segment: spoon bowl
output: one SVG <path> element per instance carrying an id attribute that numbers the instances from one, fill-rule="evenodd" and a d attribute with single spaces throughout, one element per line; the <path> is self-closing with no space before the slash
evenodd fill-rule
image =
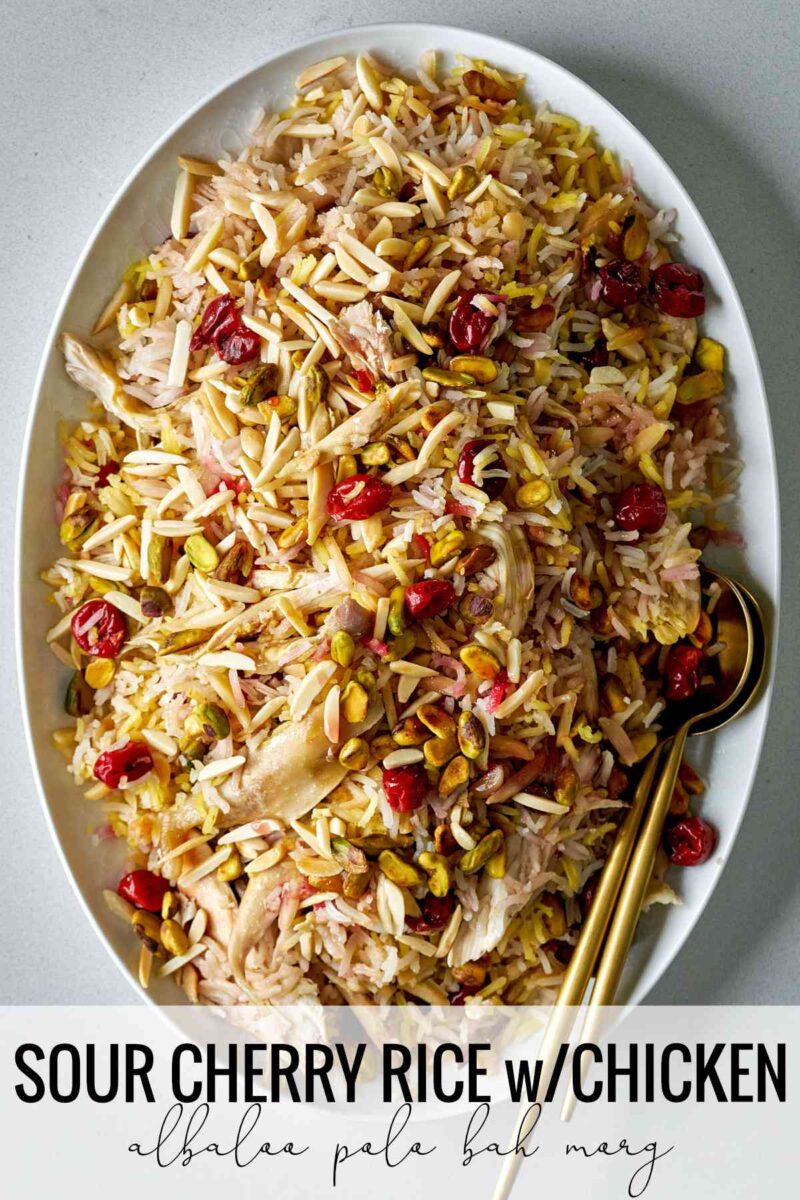
<path id="1" fill-rule="evenodd" d="M 720 651 L 708 660 L 703 685 L 691 696 L 684 700 L 672 701 L 665 712 L 662 722 L 665 739 L 684 729 L 692 735 L 714 732 L 736 717 L 750 701 L 762 676 L 765 659 L 765 643 L 762 619 L 755 600 L 739 584 L 705 566 L 701 570 L 701 581 L 704 593 L 713 582 L 721 589 L 712 617 L 713 631 L 712 644 L 721 645 Z"/>
<path id="2" fill-rule="evenodd" d="M 728 585 L 720 597 L 719 608 L 724 602 L 725 606 L 718 619 L 717 637 L 727 644 L 718 657 L 720 674 L 731 680 L 739 671 L 739 682 L 720 706 L 694 718 L 690 731 L 691 736 L 714 732 L 742 713 L 751 703 L 763 680 L 767 659 L 767 650 L 763 616 L 757 602 L 751 593 L 739 582 L 734 584 L 725 577 L 707 570 L 721 583 Z M 740 598 L 742 608 L 733 608 L 737 592 Z"/>

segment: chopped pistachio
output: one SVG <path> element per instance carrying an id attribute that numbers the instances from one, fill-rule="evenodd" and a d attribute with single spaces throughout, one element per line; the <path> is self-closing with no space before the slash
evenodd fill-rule
<path id="1" fill-rule="evenodd" d="M 215 570 L 219 564 L 219 556 L 215 548 L 203 534 L 193 534 L 186 539 L 184 550 L 192 565 L 202 573 L 207 574 Z"/>
<path id="2" fill-rule="evenodd" d="M 169 577 L 171 564 L 172 548 L 170 541 L 166 538 L 157 534 L 152 534 L 150 540 L 147 551 L 147 561 L 149 581 L 158 584 L 164 583 Z"/>
<path id="3" fill-rule="evenodd" d="M 390 594 L 389 610 L 387 620 L 387 626 L 391 634 L 395 636 L 403 634 L 406 630 L 404 603 L 405 599 L 405 589 L 401 586 L 394 587 Z"/>
<path id="4" fill-rule="evenodd" d="M 91 711 L 93 700 L 91 687 L 80 671 L 75 671 L 67 686 L 64 699 L 64 711 L 73 718 L 85 715 Z"/>
<path id="5" fill-rule="evenodd" d="M 399 189 L 399 182 L 395 173 L 392 169 L 384 165 L 379 167 L 374 171 L 372 182 L 375 189 L 381 197 L 388 199 L 392 199 L 397 196 Z"/>
<path id="6" fill-rule="evenodd" d="M 396 851 L 387 849 L 380 853 L 378 860 L 379 869 L 393 882 L 403 887 L 417 887 L 427 882 L 427 877 L 424 871 L 419 867 L 402 858 Z"/>
<path id="7" fill-rule="evenodd" d="M 486 731 L 481 721 L 472 712 L 462 711 L 459 716 L 458 723 L 458 739 L 461 752 L 469 759 L 477 759 L 483 751 L 486 741 Z"/>
<path id="8" fill-rule="evenodd" d="M 159 618 L 170 612 L 173 606 L 172 600 L 168 593 L 161 587 L 147 585 L 141 588 L 139 597 L 141 609 L 144 616 L 153 619 Z"/>
<path id="9" fill-rule="evenodd" d="M 367 765 L 370 758 L 370 746 L 363 738 L 355 737 L 345 742 L 338 755 L 338 762 L 349 770 L 362 771 Z"/>
<path id="10" fill-rule="evenodd" d="M 356 724 L 361 722 L 365 719 L 369 702 L 369 694 L 362 685 L 354 680 L 350 680 L 341 696 L 341 706 L 346 721 L 351 724 Z"/>
<path id="11" fill-rule="evenodd" d="M 434 896 L 441 898 L 448 894 L 454 883 L 454 877 L 452 868 L 447 858 L 443 854 L 425 851 L 419 855 L 419 864 L 428 874 L 428 888 Z"/>
<path id="12" fill-rule="evenodd" d="M 99 689 L 107 686 L 114 677 L 116 670 L 116 662 L 112 659 L 97 658 L 87 665 L 84 674 L 86 682 L 92 689 Z"/>
<path id="13" fill-rule="evenodd" d="M 472 874 L 479 870 L 500 850 L 504 843 L 504 834 L 499 830 L 493 830 L 480 840 L 476 846 L 462 855 L 458 864 L 461 871 L 465 874 Z"/>
<path id="14" fill-rule="evenodd" d="M 224 710 L 218 705 L 214 703 L 201 703 L 194 709 L 193 716 L 208 739 L 224 739 L 230 734 L 230 725 L 228 717 Z"/>
<path id="15" fill-rule="evenodd" d="M 346 668 L 350 666 L 355 656 L 355 642 L 352 636 L 344 630 L 337 630 L 331 638 L 330 651 L 332 660 L 338 665 Z"/>
<path id="16" fill-rule="evenodd" d="M 450 200 L 454 200 L 459 196 L 471 191 L 477 186 L 480 177 L 472 164 L 465 164 L 458 167 L 454 173 L 447 190 L 447 196 Z"/>
<path id="17" fill-rule="evenodd" d="M 162 922 L 160 929 L 160 940 L 165 949 L 171 954 L 177 956 L 184 954 L 189 948 L 188 938 L 182 927 L 173 919 L 167 919 Z"/>

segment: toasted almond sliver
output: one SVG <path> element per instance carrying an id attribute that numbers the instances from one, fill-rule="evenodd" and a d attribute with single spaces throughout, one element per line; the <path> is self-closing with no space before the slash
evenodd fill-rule
<path id="1" fill-rule="evenodd" d="M 142 613 L 141 606 L 138 600 L 124 592 L 116 591 L 113 590 L 105 593 L 104 598 L 120 611 L 140 622 L 144 623 L 146 619 Z"/>
<path id="2" fill-rule="evenodd" d="M 207 951 L 207 947 L 205 943 L 201 942 L 197 942 L 188 949 L 185 954 L 171 958 L 159 969 L 158 974 L 161 979 L 175 973 Z"/>
<path id="3" fill-rule="evenodd" d="M 424 155 L 415 151 L 406 151 L 406 158 L 423 173 L 423 178 L 426 176 L 430 177 L 436 185 L 446 190 L 450 183 L 449 179 L 445 172 Z"/>
<path id="4" fill-rule="evenodd" d="M 133 573 L 130 568 L 120 566 L 115 564 L 111 564 L 92 559 L 86 560 L 59 560 L 59 562 L 79 571 L 107 580 L 126 583 L 130 581 Z"/>
<path id="5" fill-rule="evenodd" d="M 314 286 L 314 291 L 321 296 L 331 299 L 343 304 L 355 303 L 365 298 L 368 294 L 367 287 L 353 283 L 321 281 Z"/>
<path id="6" fill-rule="evenodd" d="M 327 75 L 337 70 L 346 64 L 347 59 L 339 55 L 319 62 L 305 69 L 296 79 L 296 86 L 298 90 L 302 90 Z"/>
<path id="7" fill-rule="evenodd" d="M 115 891 L 108 889 L 104 889 L 102 894 L 106 904 L 110 911 L 123 920 L 130 922 L 135 910 L 134 906 L 130 904 Z"/>
<path id="8" fill-rule="evenodd" d="M 460 270 L 454 270 L 442 279 L 430 296 L 423 315 L 423 325 L 428 324 L 443 306 L 457 285 L 461 274 Z"/>
<path id="9" fill-rule="evenodd" d="M 159 863 L 160 865 L 179 857 L 200 845 L 206 844 L 212 838 L 213 834 L 193 834 L 175 847 L 163 853 L 160 858 Z"/>
<path id="10" fill-rule="evenodd" d="M 404 339 L 415 349 L 422 354 L 429 355 L 433 354 L 432 350 L 403 308 L 392 306 L 395 326 Z"/>
<path id="11" fill-rule="evenodd" d="M 371 209 L 371 216 L 384 216 L 391 219 L 412 219 L 419 215 L 421 209 L 416 204 L 399 201 L 385 201 Z"/>
<path id="12" fill-rule="evenodd" d="M 437 671 L 431 668 L 405 660 L 399 660 L 390 663 L 389 668 L 392 672 L 399 675 L 423 678 L 438 675 Z"/>
<path id="13" fill-rule="evenodd" d="M 188 366 L 192 333 L 192 324 L 187 320 L 180 320 L 176 327 L 172 354 L 168 371 L 167 382 L 170 387 L 182 387 L 185 383 Z"/>
<path id="14" fill-rule="evenodd" d="M 356 60 L 356 74 L 360 88 L 369 104 L 377 113 L 383 109 L 383 99 L 377 74 L 363 55 L 359 55 Z"/>
<path id="15" fill-rule="evenodd" d="M 242 314 L 242 323 L 265 340 L 271 344 L 278 344 L 281 340 L 280 330 L 275 326 L 269 323 L 266 318 L 253 315 Z"/>
<path id="16" fill-rule="evenodd" d="M 334 248 L 334 253 L 337 263 L 342 271 L 357 283 L 365 285 L 369 282 L 370 276 L 365 267 L 354 258 L 341 243 L 337 242 Z"/>
<path id="17" fill-rule="evenodd" d="M 221 651 L 203 654 L 198 661 L 198 666 L 209 668 L 216 667 L 253 672 L 257 668 L 253 659 L 244 654 L 232 651 Z M 225 616 L 231 615 L 229 609 Z"/>
<path id="18" fill-rule="evenodd" d="M 224 759 L 213 760 L 205 764 L 199 771 L 196 780 L 201 781 L 220 778 L 231 773 L 247 762 L 246 755 L 234 755 Z"/>
<path id="19" fill-rule="evenodd" d="M 402 178 L 403 172 L 402 165 L 397 152 L 384 137 L 375 135 L 368 139 L 372 148 L 378 155 L 385 166 L 392 170 L 398 178 Z"/>
<path id="20" fill-rule="evenodd" d="M 184 264 L 184 271 L 188 274 L 193 274 L 202 270 L 206 263 L 209 254 L 219 243 L 222 237 L 224 225 L 224 221 L 220 218 L 209 227 L 202 236 L 198 238 Z"/>
<path id="21" fill-rule="evenodd" d="M 166 537 L 187 537 L 203 531 L 203 526 L 197 522 L 182 520 L 157 520 L 153 522 L 153 531 L 156 535 Z"/>
<path id="22" fill-rule="evenodd" d="M 192 207 L 192 198 L 194 187 L 194 179 L 188 171 L 182 170 L 179 174 L 176 183 L 170 222 L 171 233 L 176 240 L 180 241 L 186 238 L 189 229 Z"/>
<path id="23" fill-rule="evenodd" d="M 154 730 L 142 729 L 142 735 L 145 740 L 168 759 L 173 759 L 177 757 L 179 747 L 175 739 L 162 731 Z"/>
<path id="24" fill-rule="evenodd" d="M 118 287 L 98 318 L 92 330 L 93 335 L 101 332 L 113 324 L 123 304 L 127 303 L 136 296 L 133 280 L 123 279 Z"/>
<path id="25" fill-rule="evenodd" d="M 276 865 L 285 858 L 290 847 L 290 839 L 283 838 L 268 850 L 259 855 L 250 862 L 245 869 L 247 875 L 252 875 L 260 873 Z"/>
<path id="26" fill-rule="evenodd" d="M 383 261 L 368 247 L 351 234 L 340 230 L 339 235 L 339 243 L 355 258 L 373 272 L 379 272 L 392 269 L 390 264 Z"/>
<path id="27" fill-rule="evenodd" d="M 84 542 L 81 547 L 84 552 L 88 552 L 105 543 L 112 540 L 118 535 L 133 527 L 137 522 L 137 518 L 134 514 L 116 519 L 101 527 Z"/>
<path id="28" fill-rule="evenodd" d="M 178 880 L 178 887 L 188 886 L 211 874 L 230 857 L 233 849 L 229 846 L 224 846 L 207 857 L 197 865 L 180 876 Z"/>
<path id="29" fill-rule="evenodd" d="M 185 171 L 197 177 L 209 177 L 223 174 L 223 167 L 218 163 L 178 154 L 178 160 L 179 166 Z"/>
<path id="30" fill-rule="evenodd" d="M 122 463 L 141 464 L 184 464 L 188 461 L 186 456 L 156 449 L 130 451 L 125 457 Z"/>
<path id="31" fill-rule="evenodd" d="M 313 314 L 326 325 L 335 318 L 332 313 L 287 277 L 281 277 L 280 283 L 303 307 Z"/>

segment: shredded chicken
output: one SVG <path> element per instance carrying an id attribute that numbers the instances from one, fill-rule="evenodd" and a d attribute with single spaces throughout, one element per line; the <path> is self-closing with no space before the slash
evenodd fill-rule
<path id="1" fill-rule="evenodd" d="M 333 603 L 342 594 L 331 589 L 326 581 L 321 586 L 319 582 L 303 585 L 298 588 L 274 592 L 260 601 L 253 604 L 220 627 L 200 649 L 198 655 L 219 649 L 229 645 L 234 641 L 254 636 L 266 625 L 278 602 L 283 597 L 288 598 L 294 607 L 301 610 L 312 602 L 318 607 L 325 608 L 329 603 Z"/>
<path id="2" fill-rule="evenodd" d="M 538 850 L 532 840 L 514 835 L 507 840 L 507 875 L 502 879 L 494 879 L 483 873 L 478 886 L 478 909 L 469 920 L 462 923 L 448 960 L 455 966 L 474 961 L 497 947 L 509 923 L 533 894 L 541 888 L 545 880 L 538 868 Z"/>
<path id="3" fill-rule="evenodd" d="M 225 948 L 230 944 L 237 912 L 235 899 L 230 887 L 217 878 L 216 873 L 212 872 L 194 883 L 180 886 L 181 892 L 206 912 L 208 919 L 208 933 Z M 186 872 L 199 865 L 209 857 L 211 852 L 206 845 L 200 845 L 182 855 L 182 870 Z"/>
<path id="4" fill-rule="evenodd" d="M 356 369 L 365 369 L 375 378 L 394 377 L 388 365 L 396 355 L 392 344 L 391 329 L 381 314 L 372 307 L 367 299 L 342 309 L 337 320 L 331 323 L 331 331 L 347 354 Z"/>
<path id="5" fill-rule="evenodd" d="M 496 523 L 486 522 L 482 528 L 483 537 L 497 550 L 497 558 L 487 571 L 497 580 L 498 588 L 495 597 L 495 619 L 508 627 L 514 636 L 518 636 L 526 623 L 533 598 L 535 576 L 533 559 L 527 537 L 521 528 L 516 525 L 507 529 Z"/>
<path id="6" fill-rule="evenodd" d="M 370 612 L 352 599 L 348 598 L 333 609 L 325 623 L 325 629 L 327 633 L 331 633 L 342 630 L 348 632 L 355 638 L 360 638 L 369 634 L 373 628 L 374 618 Z"/>
<path id="7" fill-rule="evenodd" d="M 248 954 L 254 947 L 259 946 L 264 950 L 264 943 L 279 913 L 284 886 L 292 877 L 300 878 L 292 863 L 285 860 L 272 867 L 251 877 L 242 898 L 228 944 L 228 959 L 235 980 L 245 992 L 251 993 L 245 974 L 245 964 Z"/>
<path id="8" fill-rule="evenodd" d="M 335 757 L 327 757 L 331 747 L 324 731 L 323 705 L 317 704 L 303 719 L 280 725 L 276 731 L 259 749 L 250 752 L 240 780 L 230 779 L 219 789 L 230 806 L 229 811 L 219 818 L 227 825 L 236 825 L 263 817 L 276 817 L 287 822 L 301 818 L 332 791 L 343 779 L 347 773 Z M 346 727 L 341 740 L 360 735 L 378 721 L 382 713 L 380 706 L 375 706 L 364 721 L 356 725 Z"/>
<path id="9" fill-rule="evenodd" d="M 104 354 L 74 335 L 65 332 L 61 339 L 66 371 L 77 385 L 95 395 L 106 410 L 133 429 L 155 434 L 160 432 L 162 422 L 160 414 L 171 406 L 165 405 L 157 411 L 127 394 L 124 390 L 113 362 Z"/>
<path id="10" fill-rule="evenodd" d="M 295 455 L 278 474 L 279 479 L 305 472 L 320 464 L 328 462 L 344 454 L 352 454 L 374 438 L 393 415 L 393 403 L 389 396 L 380 396 L 345 420 L 314 445 Z"/>

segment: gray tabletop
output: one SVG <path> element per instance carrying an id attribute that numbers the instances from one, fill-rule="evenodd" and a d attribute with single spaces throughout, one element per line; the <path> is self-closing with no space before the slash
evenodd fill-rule
<path id="1" fill-rule="evenodd" d="M 776 433 L 784 518 L 784 578 L 780 667 L 767 739 L 752 802 L 726 872 L 695 932 L 650 998 L 659 1003 L 797 1003 L 800 999 L 800 957 L 794 937 L 800 925 L 800 796 L 798 792 L 798 536 L 800 411 L 797 313 L 800 222 L 797 163 L 800 8 L 789 0 L 670 0 L 562 0 L 556 5 L 520 0 L 448 0 L 433 7 L 428 0 L 342 2 L 249 0 L 142 0 L 130 5 L 99 0 L 5 0 L 0 58 L 5 111 L 0 129 L 4 175 L 0 193 L 0 227 L 7 238 L 0 298 L 2 401 L 8 428 L 2 439 L 0 533 L 8 584 L 1 588 L 2 824 L 5 868 L 0 874 L 0 1003 L 126 1003 L 133 994 L 91 931 L 64 876 L 41 815 L 22 738 L 15 680 L 10 590 L 13 511 L 23 428 L 41 346 L 71 268 L 111 195 L 157 137 L 205 94 L 276 50 L 341 26 L 391 20 L 434 20 L 479 29 L 529 46 L 577 73 L 621 109 L 665 156 L 697 201 L 731 269 L 747 310 L 761 359 Z"/>

